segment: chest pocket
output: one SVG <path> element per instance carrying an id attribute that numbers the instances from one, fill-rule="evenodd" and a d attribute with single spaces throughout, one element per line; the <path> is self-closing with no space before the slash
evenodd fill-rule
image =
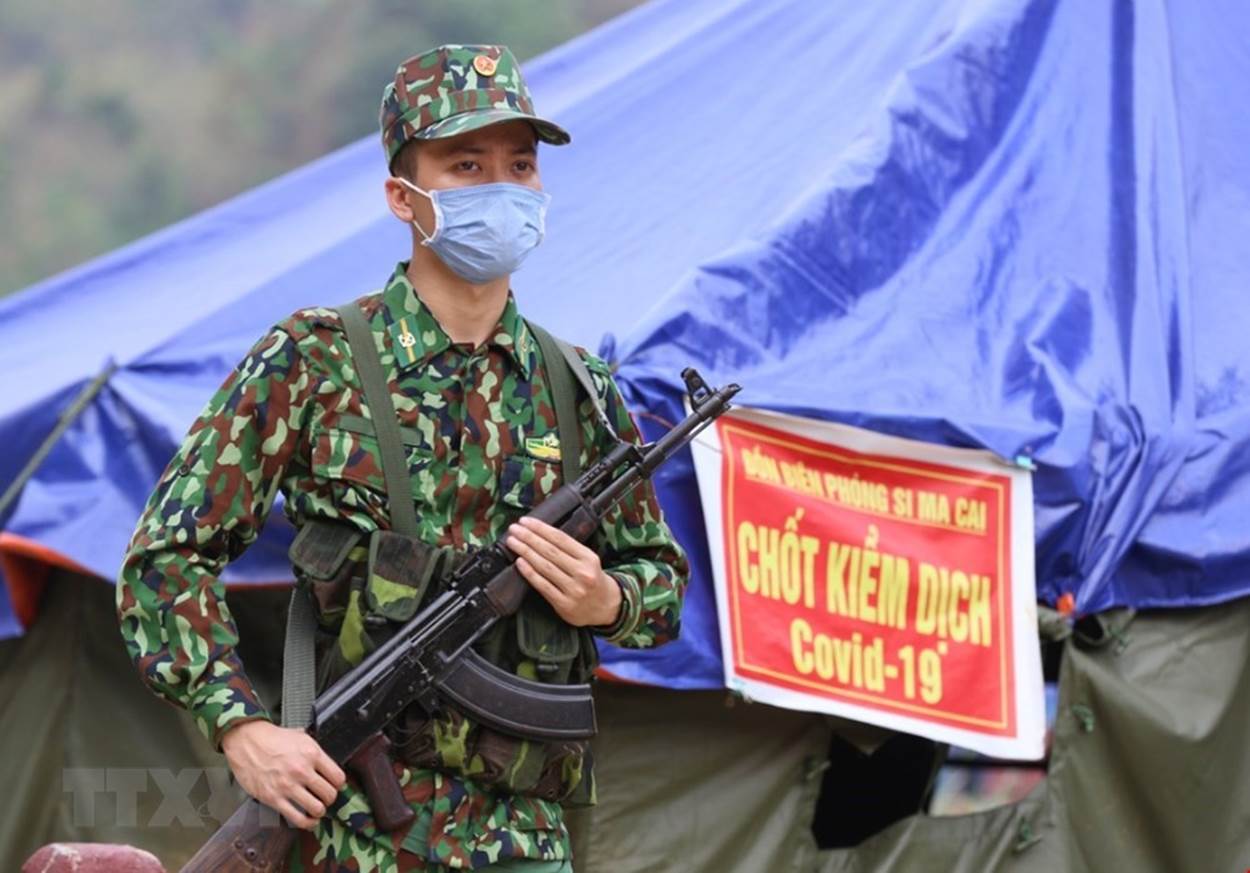
<path id="1" fill-rule="evenodd" d="M 514 508 L 528 511 L 539 504 L 562 484 L 559 462 L 548 462 L 525 455 L 515 454 L 504 459 L 499 477 L 499 498 L 502 503 Z"/>
<path id="2" fill-rule="evenodd" d="M 314 474 L 330 480 L 341 480 L 363 485 L 381 495 L 387 491 L 381 467 L 379 446 L 371 421 L 360 416 L 342 415 L 333 427 L 324 428 L 315 433 L 312 443 L 311 467 Z M 401 427 L 400 432 L 404 447 L 413 496 L 417 498 L 428 491 L 433 476 L 432 467 L 433 453 L 426 440 L 417 428 Z"/>

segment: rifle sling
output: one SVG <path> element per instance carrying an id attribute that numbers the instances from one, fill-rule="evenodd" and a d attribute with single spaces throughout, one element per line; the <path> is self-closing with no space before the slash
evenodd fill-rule
<path id="1" fill-rule="evenodd" d="M 283 658 L 281 720 L 284 727 L 304 728 L 309 724 L 315 695 L 315 638 L 316 620 L 309 592 L 305 587 L 297 584 L 292 590 L 288 608 Z"/>
<path id="2" fill-rule="evenodd" d="M 581 386 L 602 424 L 615 437 L 615 430 L 598 401 L 598 395 L 589 371 L 581 357 L 570 344 L 556 337 L 539 325 L 527 320 L 526 324 L 537 340 L 546 369 L 556 415 L 558 437 L 560 441 L 563 481 L 570 484 L 580 475 L 581 429 L 577 414 L 578 399 L 574 379 Z"/>

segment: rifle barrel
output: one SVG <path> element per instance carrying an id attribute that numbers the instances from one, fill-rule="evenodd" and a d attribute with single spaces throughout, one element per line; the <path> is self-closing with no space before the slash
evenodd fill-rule
<path id="1" fill-rule="evenodd" d="M 631 447 L 642 452 L 636 464 L 641 478 L 649 478 L 652 472 L 680 450 L 700 432 L 728 409 L 730 400 L 741 388 L 736 384 L 730 384 L 704 398 L 692 413 L 667 432 L 647 448 Z M 593 511 L 601 517 L 630 490 L 638 484 L 638 480 L 627 471 L 615 479 L 590 501 Z"/>

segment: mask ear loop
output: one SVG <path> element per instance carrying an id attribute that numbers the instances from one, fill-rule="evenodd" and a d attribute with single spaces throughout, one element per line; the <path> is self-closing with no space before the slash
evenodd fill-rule
<path id="1" fill-rule="evenodd" d="M 551 194 L 544 192 L 536 192 L 541 194 L 542 198 L 542 203 L 539 213 L 538 242 L 536 245 L 541 243 L 545 238 L 546 228 L 546 221 L 548 210 L 551 200 Z"/>
<path id="2" fill-rule="evenodd" d="M 394 176 L 395 179 L 416 193 L 426 197 L 430 200 L 433 209 L 435 225 L 433 234 L 427 235 L 415 219 L 410 222 L 422 236 L 422 245 L 428 246 L 437 240 L 444 225 L 443 214 L 438 198 L 434 196 L 438 191 L 428 192 L 401 176 Z"/>

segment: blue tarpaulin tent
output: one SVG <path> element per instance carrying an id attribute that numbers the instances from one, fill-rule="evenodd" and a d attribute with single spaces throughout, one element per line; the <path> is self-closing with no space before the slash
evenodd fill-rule
<path id="1" fill-rule="evenodd" d="M 574 145 L 540 155 L 546 187 L 554 195 L 547 240 L 513 280 L 524 311 L 556 332 L 606 355 L 650 435 L 678 415 L 678 370 L 694 363 L 713 381 L 741 381 L 741 402 L 1034 461 L 1039 599 L 1073 593 L 1083 613 L 1119 605 L 1173 607 L 1220 602 L 1250 592 L 1250 525 L 1242 520 L 1250 489 L 1250 273 L 1238 245 L 1250 235 L 1250 109 L 1238 95 L 1250 75 L 1245 6 L 1233 0 L 1200 3 L 1054 0 L 905 0 L 885 6 L 850 2 L 658 0 L 526 65 L 539 109 L 572 131 Z M 2 523 L 10 590 L 17 591 L 16 556 L 67 560 L 111 580 L 145 498 L 183 433 L 224 375 L 268 326 L 301 306 L 340 303 L 380 286 L 407 248 L 408 232 L 384 210 L 382 151 L 372 136 L 285 177 L 0 302 L 0 483 L 12 480 L 78 392 L 105 368 L 117 367 L 39 467 Z M 722 674 L 702 522 L 692 471 L 687 461 L 665 468 L 658 486 L 671 522 L 696 559 L 681 641 L 654 652 L 608 654 L 617 675 L 674 687 L 718 687 Z M 291 531 L 275 512 L 260 541 L 225 577 L 238 584 L 289 579 L 284 553 Z M 0 592 L 0 635 L 20 633 L 12 603 Z"/>

